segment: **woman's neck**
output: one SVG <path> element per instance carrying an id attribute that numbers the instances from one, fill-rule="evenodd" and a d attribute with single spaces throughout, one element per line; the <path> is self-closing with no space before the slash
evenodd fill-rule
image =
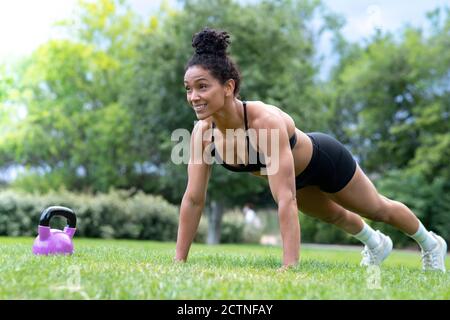
<path id="1" fill-rule="evenodd" d="M 234 100 L 225 101 L 224 107 L 212 115 L 212 119 L 216 126 L 221 132 L 225 132 L 226 129 L 234 129 L 243 128 L 244 124 L 243 105 L 241 101 L 236 98 L 232 99 Z"/>

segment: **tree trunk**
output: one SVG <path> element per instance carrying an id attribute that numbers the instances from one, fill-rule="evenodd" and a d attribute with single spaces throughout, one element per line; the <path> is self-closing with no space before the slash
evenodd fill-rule
<path id="1" fill-rule="evenodd" d="M 223 204 L 219 201 L 213 200 L 211 203 L 211 210 L 209 210 L 208 229 L 207 244 L 219 244 L 220 242 L 221 225 L 223 213 Z"/>

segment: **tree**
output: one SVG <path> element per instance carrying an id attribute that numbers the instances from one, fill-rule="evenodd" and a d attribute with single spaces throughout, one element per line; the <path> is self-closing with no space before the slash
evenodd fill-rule
<path id="1" fill-rule="evenodd" d="M 448 68 L 449 56 L 447 52 L 448 42 L 443 35 L 448 27 L 444 24 L 436 27 L 435 32 L 430 37 L 425 37 L 422 30 L 409 27 L 405 28 L 397 41 L 391 34 L 378 34 L 363 48 L 353 46 L 346 51 L 333 76 L 330 104 L 333 111 L 330 124 L 349 143 L 358 156 L 363 167 L 370 172 L 384 172 L 388 170 L 407 167 L 414 163 L 419 166 L 429 166 L 437 161 L 437 166 L 442 166 L 447 154 L 449 128 L 448 113 Z"/>
<path id="2" fill-rule="evenodd" d="M 450 9 L 443 11 L 438 9 L 428 15 L 430 26 L 428 34 L 419 28 L 405 27 L 397 37 L 390 34 L 376 34 L 365 46 L 345 45 L 341 47 L 342 58 L 333 73 L 329 98 L 331 113 L 330 126 L 346 139 L 359 159 L 360 165 L 371 175 L 378 177 L 375 181 L 381 191 L 390 197 L 405 201 L 432 229 L 441 232 L 448 240 L 447 223 L 449 219 L 448 202 L 450 170 L 448 163 L 450 156 L 450 105 L 449 68 L 450 62 L 448 33 L 450 29 Z"/>
<path id="3" fill-rule="evenodd" d="M 26 188 L 47 190 L 63 186 L 69 189 L 100 191 L 106 191 L 111 187 L 130 187 L 128 179 L 134 169 L 134 161 L 128 145 L 132 124 L 128 113 L 119 102 L 122 91 L 131 76 L 129 67 L 133 56 L 133 35 L 139 27 L 139 22 L 131 12 L 121 7 L 124 1 L 103 0 L 95 3 L 84 1 L 79 2 L 80 15 L 78 20 L 61 22 L 60 25 L 71 30 L 73 38 L 69 40 L 53 40 L 43 45 L 33 53 L 21 75 L 20 90 L 23 94 L 16 99 L 15 103 L 25 105 L 27 113 L 25 118 L 16 129 L 8 135 L 7 152 L 15 154 L 15 162 L 28 168 L 25 176 L 14 183 Z"/>
<path id="4" fill-rule="evenodd" d="M 14 164 L 14 157 L 6 146 L 10 142 L 5 138 L 14 131 L 17 123 L 17 110 L 15 110 L 15 105 L 9 102 L 17 93 L 14 89 L 16 80 L 11 71 L 7 69 L 6 65 L 0 65 L 0 173 L 2 167 L 6 167 Z"/>

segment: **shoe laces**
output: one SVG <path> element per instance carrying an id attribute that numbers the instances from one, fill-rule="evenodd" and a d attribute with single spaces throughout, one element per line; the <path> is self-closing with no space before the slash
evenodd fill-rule
<path id="1" fill-rule="evenodd" d="M 373 255 L 371 250 L 366 246 L 365 246 L 363 251 L 362 252 L 363 260 L 369 260 L 367 261 L 371 264 L 375 263 L 375 260 L 374 255 Z"/>
<path id="2" fill-rule="evenodd" d="M 438 267 L 438 250 L 430 250 L 428 251 L 423 251 L 422 255 L 422 259 L 424 267 L 429 268 L 437 269 Z"/>

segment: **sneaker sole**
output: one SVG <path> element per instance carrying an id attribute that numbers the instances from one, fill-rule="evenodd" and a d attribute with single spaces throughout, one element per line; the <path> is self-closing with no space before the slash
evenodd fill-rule
<path id="1" fill-rule="evenodd" d="M 387 258 L 392 251 L 393 247 L 393 243 L 390 237 L 388 236 L 386 236 L 388 243 L 388 245 L 385 250 L 383 254 L 383 258 L 381 259 L 380 264 Z"/>
<path id="2" fill-rule="evenodd" d="M 447 245 L 445 241 L 442 237 L 438 236 L 439 241 L 441 242 L 442 250 L 441 252 L 442 258 L 443 269 L 438 269 L 441 271 L 445 273 L 446 271 L 445 263 L 445 259 L 447 251 Z"/>
<path id="3" fill-rule="evenodd" d="M 445 259 L 447 252 L 447 244 L 445 240 L 441 237 L 437 235 L 435 235 L 435 239 L 438 241 L 441 246 L 441 252 L 440 252 L 442 260 L 443 269 L 437 268 L 439 269 L 422 269 L 425 271 L 440 271 L 445 273 L 446 272 Z"/>
<path id="4" fill-rule="evenodd" d="M 385 240 L 386 242 L 387 240 L 388 244 L 383 252 L 383 254 L 382 258 L 378 264 L 373 264 L 379 266 L 389 255 L 392 251 L 393 247 L 393 243 L 390 237 L 389 236 L 385 236 Z M 368 262 L 364 263 L 361 260 L 360 266 L 367 267 L 371 266 L 371 264 L 367 263 Z"/>

